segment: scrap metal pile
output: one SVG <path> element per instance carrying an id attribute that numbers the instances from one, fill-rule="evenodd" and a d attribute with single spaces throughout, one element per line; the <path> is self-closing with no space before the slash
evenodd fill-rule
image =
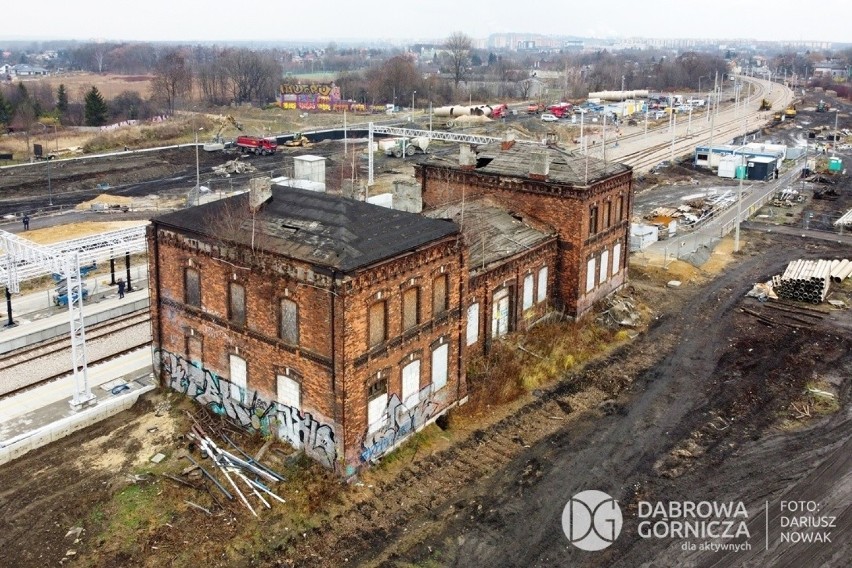
<path id="1" fill-rule="evenodd" d="M 192 465 L 183 471 L 185 475 L 197 471 L 207 479 L 229 500 L 237 498 L 254 516 L 258 516 L 255 507 L 271 508 L 271 499 L 282 503 L 286 502 L 268 486 L 284 482 L 285 478 L 245 452 L 222 431 L 217 434 L 230 448 L 220 447 L 195 418 L 189 415 L 194 423 L 188 436 L 197 446 L 203 458 L 209 458 L 216 468 L 211 470 L 204 467 L 190 455 L 183 455 Z M 166 474 L 166 477 L 178 483 L 197 489 L 202 488 L 181 478 Z M 210 510 L 187 500 L 189 505 L 211 514 Z M 225 508 L 210 489 L 206 488 L 212 498 L 221 508 Z M 221 478 L 214 474 L 217 470 Z"/>
<path id="2" fill-rule="evenodd" d="M 828 294 L 829 286 L 832 281 L 841 282 L 852 273 L 852 263 L 848 260 L 797 260 L 790 263 L 782 275 L 772 277 L 772 287 L 780 298 L 816 304 L 823 302 Z"/>
<path id="3" fill-rule="evenodd" d="M 660 218 L 672 218 L 677 219 L 679 224 L 689 226 L 699 223 L 736 203 L 736 193 L 729 189 L 719 194 L 690 200 L 686 204 L 675 207 L 657 207 L 645 217 L 653 223 Z"/>

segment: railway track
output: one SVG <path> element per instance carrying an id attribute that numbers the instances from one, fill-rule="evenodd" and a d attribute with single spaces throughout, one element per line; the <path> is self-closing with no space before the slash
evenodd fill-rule
<path id="1" fill-rule="evenodd" d="M 32 376 L 32 366 L 41 359 L 45 359 L 45 367 L 49 367 L 47 358 L 67 357 L 68 366 L 57 372 L 51 372 L 46 376 L 37 376 L 23 384 L 7 386 L 0 395 L 0 399 L 52 382 L 71 373 L 70 337 L 63 338 L 46 341 L 34 346 L 20 349 L 6 354 L 0 359 L 0 373 L 6 377 Z M 150 327 L 150 314 L 148 310 L 139 311 L 87 328 L 87 345 L 120 331 L 131 331 L 136 327 L 141 328 L 142 335 L 147 336 L 144 331 Z M 135 340 L 105 354 L 88 359 L 87 363 L 90 367 L 125 355 L 141 348 L 151 347 L 150 338 L 142 341 Z"/>
<path id="2" fill-rule="evenodd" d="M 631 166 L 637 171 L 646 170 L 673 154 L 676 157 L 693 151 L 696 144 L 704 137 L 709 135 L 709 126 L 705 123 L 695 133 L 677 132 L 673 144 L 671 140 L 660 142 L 632 152 L 620 153 L 607 143 L 607 152 L 613 159 Z M 743 100 L 743 108 L 754 108 L 759 101 L 768 98 L 774 107 L 787 105 L 792 94 L 786 87 L 778 85 L 772 96 L 768 91 L 766 83 L 746 78 L 744 80 L 754 85 L 751 95 Z M 730 108 L 721 111 L 712 124 L 714 140 L 719 141 L 734 138 L 743 133 L 743 118 Z M 621 137 L 619 142 L 622 146 L 641 140 L 645 137 L 644 132 L 635 132 Z M 753 122 L 754 130 L 763 124 L 760 122 Z M 685 126 L 681 123 L 676 129 L 682 130 Z M 701 117 L 701 122 L 705 121 L 707 114 Z"/>

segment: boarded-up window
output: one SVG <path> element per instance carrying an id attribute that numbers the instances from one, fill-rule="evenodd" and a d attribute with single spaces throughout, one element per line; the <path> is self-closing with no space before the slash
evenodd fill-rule
<path id="1" fill-rule="evenodd" d="M 417 405 L 419 401 L 420 379 L 420 360 L 418 359 L 406 365 L 402 371 L 402 400 L 404 405 L 410 409 Z"/>
<path id="2" fill-rule="evenodd" d="M 369 346 L 374 347 L 385 341 L 387 337 L 386 332 L 386 304 L 383 300 L 371 305 L 369 311 Z"/>
<path id="3" fill-rule="evenodd" d="M 200 280 L 200 275 L 198 271 L 188 267 L 185 271 L 185 303 L 192 306 L 199 307 L 201 306 Z"/>
<path id="4" fill-rule="evenodd" d="M 246 360 L 236 355 L 229 355 L 230 371 L 230 397 L 235 400 L 242 402 L 244 398 L 244 394 L 247 388 L 247 367 Z"/>
<path id="5" fill-rule="evenodd" d="M 608 277 L 608 271 L 609 251 L 605 250 L 601 255 L 600 264 L 600 284 L 606 281 Z"/>
<path id="6" fill-rule="evenodd" d="M 466 344 L 471 345 L 478 341 L 479 325 L 479 303 L 474 303 L 468 307 L 467 314 L 467 324 L 466 335 L 467 339 Z"/>
<path id="7" fill-rule="evenodd" d="M 403 329 L 406 330 L 413 328 L 419 323 L 419 310 L 418 306 L 419 302 L 419 288 L 413 287 L 404 291 L 403 296 Z"/>
<path id="8" fill-rule="evenodd" d="M 545 301 L 547 297 L 547 289 L 548 271 L 548 267 L 546 266 L 539 269 L 538 273 L 537 294 L 536 301 L 539 303 Z"/>
<path id="9" fill-rule="evenodd" d="M 594 289 L 595 285 L 596 272 L 595 271 L 595 258 L 590 258 L 587 263 L 586 286 L 586 293 Z"/>
<path id="10" fill-rule="evenodd" d="M 448 375 L 448 344 L 445 343 L 432 351 L 432 387 L 433 391 L 437 391 L 444 387 L 447 383 Z"/>
<path id="11" fill-rule="evenodd" d="M 611 201 L 607 201 L 604 206 L 604 218 L 605 228 L 610 228 L 612 221 L 611 213 L 612 205 Z"/>
<path id="12" fill-rule="evenodd" d="M 616 219 L 620 222 L 624 219 L 624 196 L 619 196 L 617 204 L 617 215 Z"/>
<path id="13" fill-rule="evenodd" d="M 387 390 L 387 380 L 379 380 L 372 384 L 368 390 L 368 429 L 368 433 L 373 433 L 383 428 L 387 422 L 387 416 L 386 411 L 388 399 Z"/>
<path id="14" fill-rule="evenodd" d="M 299 409 L 301 408 L 301 385 L 295 378 L 285 375 L 278 374 L 277 377 L 277 401 L 284 405 Z"/>
<path id="15" fill-rule="evenodd" d="M 282 340 L 290 344 L 295 345 L 299 345 L 299 333 L 298 306 L 294 301 L 287 299 L 280 300 L 280 330 L 279 335 Z"/>
<path id="16" fill-rule="evenodd" d="M 613 258 L 612 273 L 613 275 L 617 274 L 620 270 L 621 243 L 615 243 L 613 250 Z"/>
<path id="17" fill-rule="evenodd" d="M 593 205 L 595 206 L 590 206 L 589 213 L 589 235 L 591 236 L 595 235 L 598 231 L 598 205 Z"/>
<path id="18" fill-rule="evenodd" d="M 187 355 L 190 362 L 200 364 L 203 360 L 203 343 L 199 336 L 195 335 L 187 336 Z"/>
<path id="19" fill-rule="evenodd" d="M 447 310 L 447 275 L 440 275 L 433 280 L 433 292 L 432 296 L 433 302 L 433 316 L 437 316 Z"/>
<path id="20" fill-rule="evenodd" d="M 232 281 L 229 285 L 229 318 L 232 323 L 240 326 L 244 326 L 246 322 L 245 297 L 245 287 Z"/>
<path id="21" fill-rule="evenodd" d="M 534 278 L 532 274 L 528 274 L 524 276 L 523 285 L 523 290 L 522 309 L 526 310 L 532 307 L 534 303 Z"/>

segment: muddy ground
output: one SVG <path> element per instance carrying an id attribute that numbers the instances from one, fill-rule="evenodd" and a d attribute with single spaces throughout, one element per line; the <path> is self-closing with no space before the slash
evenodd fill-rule
<path id="1" fill-rule="evenodd" d="M 178 408 L 154 414 L 164 395 L 155 394 L 124 413 L 0 467 L 0 541 L 6 565 L 15 566 L 241 566 L 675 566 L 840 566 L 850 554 L 852 486 L 850 471 L 852 324 L 848 310 L 794 317 L 742 296 L 753 283 L 781 270 L 792 256 L 814 258 L 847 254 L 836 245 L 746 233 L 749 247 L 719 278 L 673 291 L 662 286 L 666 274 L 634 273 L 632 294 L 656 309 L 654 324 L 633 342 L 537 395 L 496 423 L 466 432 L 455 445 L 423 446 L 343 487 L 308 464 L 289 471 L 292 478 L 278 490 L 303 517 L 288 517 L 290 508 L 267 512 L 256 522 L 242 506 L 215 509 L 210 498 L 158 476 L 188 465 L 176 453 L 188 449 L 185 414 Z M 682 551 L 678 539 L 640 539 L 636 534 L 635 502 L 639 500 L 743 500 L 748 509 L 754 549 L 730 554 Z M 620 502 L 626 520 L 620 538 L 606 550 L 592 554 L 570 546 L 559 522 L 568 497 L 586 488 L 607 491 Z M 832 545 L 780 545 L 776 525 L 781 497 L 813 499 L 838 518 Z M 792 407 L 803 409 L 805 386 L 812 385 L 840 395 L 840 411 L 797 421 Z M 768 552 L 763 550 L 762 508 L 768 500 L 774 523 Z M 293 462 L 270 450 L 269 464 L 285 470 Z M 170 455 L 160 467 L 147 462 L 156 450 Z M 213 517 L 185 504 L 188 499 L 214 509 Z M 247 448 L 257 448 L 264 440 L 240 438 Z M 453 434 L 456 420 L 451 416 L 446 436 Z M 66 534 L 74 526 L 84 529 L 80 536 Z M 256 528 L 248 538 L 243 528 L 250 523 Z M 155 473 L 142 479 L 130 477 L 147 471 Z M 297 469 L 314 477 L 309 485 Z M 762 320 L 739 309 L 763 313 Z"/>

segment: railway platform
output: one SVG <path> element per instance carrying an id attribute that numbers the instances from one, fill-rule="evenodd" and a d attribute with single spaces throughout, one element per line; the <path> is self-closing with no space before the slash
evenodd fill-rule
<path id="1" fill-rule="evenodd" d="M 94 402 L 78 410 L 72 409 L 70 402 L 75 388 L 73 375 L 69 374 L 53 381 L 0 398 L 0 465 L 114 414 L 131 407 L 142 394 L 156 388 L 152 366 L 152 354 L 149 347 L 143 347 L 100 364 L 90 366 L 87 373 L 89 386 L 95 397 Z"/>

